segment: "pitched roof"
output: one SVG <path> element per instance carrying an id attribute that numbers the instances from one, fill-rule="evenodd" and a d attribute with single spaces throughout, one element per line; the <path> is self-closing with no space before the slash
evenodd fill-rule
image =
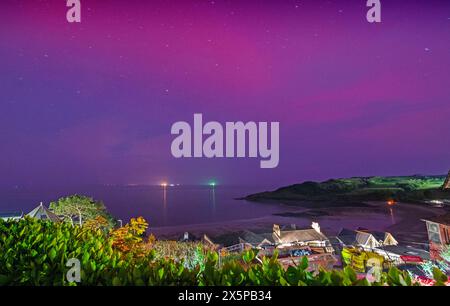
<path id="1" fill-rule="evenodd" d="M 371 233 L 365 232 L 356 231 L 356 240 L 358 244 L 363 245 L 367 245 L 369 242 L 371 238 L 376 240 L 376 239 Z"/>
<path id="2" fill-rule="evenodd" d="M 450 213 L 447 213 L 445 214 L 425 219 L 423 220 L 437 223 L 449 226 L 450 224 Z"/>
<path id="3" fill-rule="evenodd" d="M 344 228 L 338 233 L 337 238 L 342 241 L 343 244 L 348 245 L 367 245 L 371 239 L 375 240 L 377 242 L 384 242 L 388 233 L 384 232 L 377 231 L 357 230 L 352 230 Z"/>
<path id="4" fill-rule="evenodd" d="M 60 221 L 59 217 L 55 214 L 52 212 L 41 203 L 40 204 L 40 205 L 27 214 L 27 216 L 43 220 Z"/>
<path id="5" fill-rule="evenodd" d="M 314 229 L 301 229 L 303 230 L 281 231 L 280 236 L 281 237 L 276 237 L 276 235 L 274 235 L 275 240 L 279 242 L 286 243 L 302 242 L 317 241 L 327 241 L 328 239 L 324 234 L 320 233 Z"/>
<path id="6" fill-rule="evenodd" d="M 257 234 L 253 232 L 246 230 L 241 233 L 240 236 L 241 239 L 250 244 L 258 246 L 259 245 L 266 241 L 269 243 L 273 243 L 275 242 L 273 238 L 272 233 L 265 233 Z"/>
<path id="7" fill-rule="evenodd" d="M 377 241 L 384 241 L 386 238 L 387 234 L 386 232 L 374 231 L 366 231 L 376 238 Z"/>
<path id="8" fill-rule="evenodd" d="M 381 250 L 385 250 L 385 251 L 400 255 L 401 256 L 418 256 L 422 258 L 422 259 L 429 260 L 430 258 L 429 252 L 428 252 L 424 250 L 408 246 L 388 245 L 390 246 L 386 246 L 380 247 Z"/>
<path id="9" fill-rule="evenodd" d="M 348 245 L 348 246 L 357 244 L 356 237 L 356 231 L 345 228 L 344 228 L 338 233 L 337 237 L 344 245 Z"/>

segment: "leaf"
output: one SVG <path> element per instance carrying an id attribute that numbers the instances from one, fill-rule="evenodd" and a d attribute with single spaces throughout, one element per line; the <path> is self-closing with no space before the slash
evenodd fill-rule
<path id="1" fill-rule="evenodd" d="M 434 267 L 433 270 L 433 277 L 436 282 L 436 285 L 441 285 L 446 284 L 444 283 L 448 281 L 448 278 L 441 270 L 436 267 Z"/>
<path id="2" fill-rule="evenodd" d="M 160 279 L 162 279 L 164 275 L 164 268 L 160 268 L 158 271 L 159 280 Z"/>
<path id="3" fill-rule="evenodd" d="M 112 281 L 112 285 L 115 286 L 121 286 L 122 283 L 121 282 L 120 278 L 116 277 L 114 277 Z"/>
<path id="4" fill-rule="evenodd" d="M 301 261 L 300 265 L 300 269 L 302 270 L 306 270 L 308 267 L 308 260 L 306 256 L 304 256 Z"/>
<path id="5" fill-rule="evenodd" d="M 49 253 L 49 257 L 52 262 L 55 258 L 56 258 L 57 254 L 56 250 L 53 248 L 52 248 Z"/>
<path id="6" fill-rule="evenodd" d="M 9 282 L 9 277 L 5 275 L 1 275 L 0 273 L 0 286 L 4 286 L 8 284 Z"/>
<path id="7" fill-rule="evenodd" d="M 285 278 L 281 277 L 280 278 L 280 284 L 283 286 L 289 286 L 289 284 L 286 280 Z"/>
<path id="8" fill-rule="evenodd" d="M 357 276 L 354 270 L 349 267 L 345 267 L 344 270 L 344 272 L 352 283 L 356 281 L 357 280 Z"/>

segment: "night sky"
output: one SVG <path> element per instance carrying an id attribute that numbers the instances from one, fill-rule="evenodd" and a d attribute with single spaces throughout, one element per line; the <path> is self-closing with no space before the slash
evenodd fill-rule
<path id="1" fill-rule="evenodd" d="M 0 4 L 0 173 L 0 185 L 155 184 L 166 180 L 173 183 L 200 184 L 213 179 L 222 184 L 254 184 L 277 186 L 308 180 L 364 175 L 443 174 L 450 170 L 450 1 L 382 1 L 382 24 L 369 24 L 366 20 L 366 0 L 342 1 L 299 0 L 295 1 L 104 1 L 82 0 L 82 24 L 69 24 L 66 20 L 65 0 L 44 1 L 2 0 Z M 179 120 L 191 122 L 195 112 L 202 113 L 205 121 L 280 121 L 280 165 L 274 169 L 260 169 L 258 159 L 173 159 L 170 150 L 170 125 Z"/>

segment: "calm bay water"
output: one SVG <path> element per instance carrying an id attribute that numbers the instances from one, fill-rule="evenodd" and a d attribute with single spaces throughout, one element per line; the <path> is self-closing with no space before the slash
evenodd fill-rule
<path id="1" fill-rule="evenodd" d="M 127 222 L 132 217 L 143 216 L 148 220 L 151 226 L 168 226 L 209 223 L 254 218 L 265 216 L 282 211 L 282 207 L 278 205 L 261 204 L 235 199 L 252 193 L 268 189 L 263 187 L 199 186 L 175 186 L 171 187 L 149 186 L 85 186 L 83 187 L 53 188 L 49 189 L 41 188 L 2 188 L 0 192 L 0 211 L 21 211 L 27 213 L 42 201 L 46 204 L 58 198 L 76 193 L 89 196 L 104 202 L 110 212 L 117 218 Z"/>

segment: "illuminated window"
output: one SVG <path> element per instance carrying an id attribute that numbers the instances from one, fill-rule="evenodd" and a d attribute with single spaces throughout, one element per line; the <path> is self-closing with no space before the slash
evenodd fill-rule
<path id="1" fill-rule="evenodd" d="M 441 243 L 440 233 L 439 230 L 439 225 L 435 223 L 430 223 L 428 222 L 427 224 L 429 240 L 436 243 Z"/>

